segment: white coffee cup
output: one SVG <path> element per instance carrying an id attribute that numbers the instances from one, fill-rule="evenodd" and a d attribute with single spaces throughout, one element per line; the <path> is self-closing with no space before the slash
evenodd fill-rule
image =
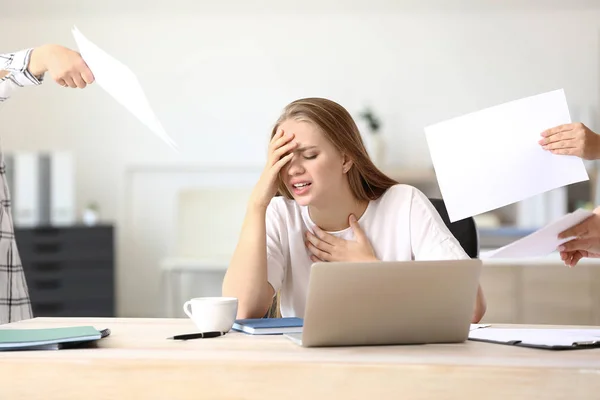
<path id="1" fill-rule="evenodd" d="M 237 315 L 238 299 L 233 297 L 201 297 L 194 298 L 184 303 L 183 308 L 184 312 L 193 320 L 200 332 L 211 332 L 215 331 L 222 332 L 228 332 L 232 327 Z"/>

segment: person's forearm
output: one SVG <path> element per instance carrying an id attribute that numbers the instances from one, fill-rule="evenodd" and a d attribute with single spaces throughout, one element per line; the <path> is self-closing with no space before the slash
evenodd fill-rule
<path id="1" fill-rule="evenodd" d="M 247 210 L 240 235 L 240 239 L 235 250 L 223 282 L 223 296 L 238 297 L 238 318 L 260 318 L 264 316 L 272 302 L 273 290 L 267 279 L 266 230 L 266 208 L 249 206 Z"/>
<path id="2" fill-rule="evenodd" d="M 26 49 L 12 53 L 0 54 L 0 103 L 10 98 L 14 91 L 24 86 L 34 85 L 38 85 L 41 83 L 39 79 L 32 75 L 27 69 L 33 50 L 31 49 Z"/>
<path id="3" fill-rule="evenodd" d="M 41 77 L 48 69 L 47 65 L 48 63 L 48 58 L 51 52 L 53 45 L 43 45 L 36 48 L 32 51 L 28 67 L 29 72 L 36 77 Z"/>
<path id="4" fill-rule="evenodd" d="M 477 323 L 482 319 L 485 314 L 487 306 L 486 303 L 485 297 L 482 290 L 481 286 L 478 286 L 474 316 L 473 315 L 472 323 Z"/>

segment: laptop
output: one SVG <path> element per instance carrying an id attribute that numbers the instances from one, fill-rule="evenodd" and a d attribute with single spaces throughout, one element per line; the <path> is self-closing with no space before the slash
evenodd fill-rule
<path id="1" fill-rule="evenodd" d="M 302 333 L 286 334 L 288 338 L 304 347 L 383 345 L 441 343 L 458 343 L 467 340 L 475 308 L 477 291 L 483 262 L 477 259 L 460 260 L 380 262 L 320 262 L 312 264 Z"/>

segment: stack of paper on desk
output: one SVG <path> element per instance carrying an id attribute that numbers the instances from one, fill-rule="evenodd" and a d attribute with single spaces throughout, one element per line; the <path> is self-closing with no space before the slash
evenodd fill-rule
<path id="1" fill-rule="evenodd" d="M 570 213 L 559 219 L 547 225 L 539 230 L 512 243 L 493 251 L 481 254 L 480 258 L 484 259 L 489 258 L 509 258 L 540 257 L 545 256 L 557 250 L 557 247 L 571 238 L 558 239 L 558 235 L 565 230 L 578 224 L 594 214 L 590 211 L 579 209 L 574 212 Z"/>
<path id="2" fill-rule="evenodd" d="M 496 209 L 553 189 L 589 179 L 582 160 L 573 156 L 559 156 L 542 149 L 538 142 L 544 130 L 563 124 L 571 122 L 566 100 L 563 90 L 550 92 L 522 99 L 442 122 L 425 128 L 426 137 L 441 193 L 446 205 L 451 222 Z"/>
<path id="3" fill-rule="evenodd" d="M 539 329 L 515 329 L 493 328 L 485 328 L 470 331 L 469 336 L 470 340 L 490 342 L 495 343 L 547 349 L 574 349 L 600 346 L 600 330 L 596 329 L 563 329 L 559 328 Z"/>

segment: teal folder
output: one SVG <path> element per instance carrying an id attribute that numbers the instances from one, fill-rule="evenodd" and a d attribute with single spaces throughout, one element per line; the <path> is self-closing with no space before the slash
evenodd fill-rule
<path id="1" fill-rule="evenodd" d="M 79 327 L 50 328 L 46 329 L 22 329 L 0 328 L 0 351 L 5 350 L 32 350 L 72 348 L 96 341 L 110 334 L 110 330 L 107 329 L 100 331 L 91 326 L 83 326 Z"/>

